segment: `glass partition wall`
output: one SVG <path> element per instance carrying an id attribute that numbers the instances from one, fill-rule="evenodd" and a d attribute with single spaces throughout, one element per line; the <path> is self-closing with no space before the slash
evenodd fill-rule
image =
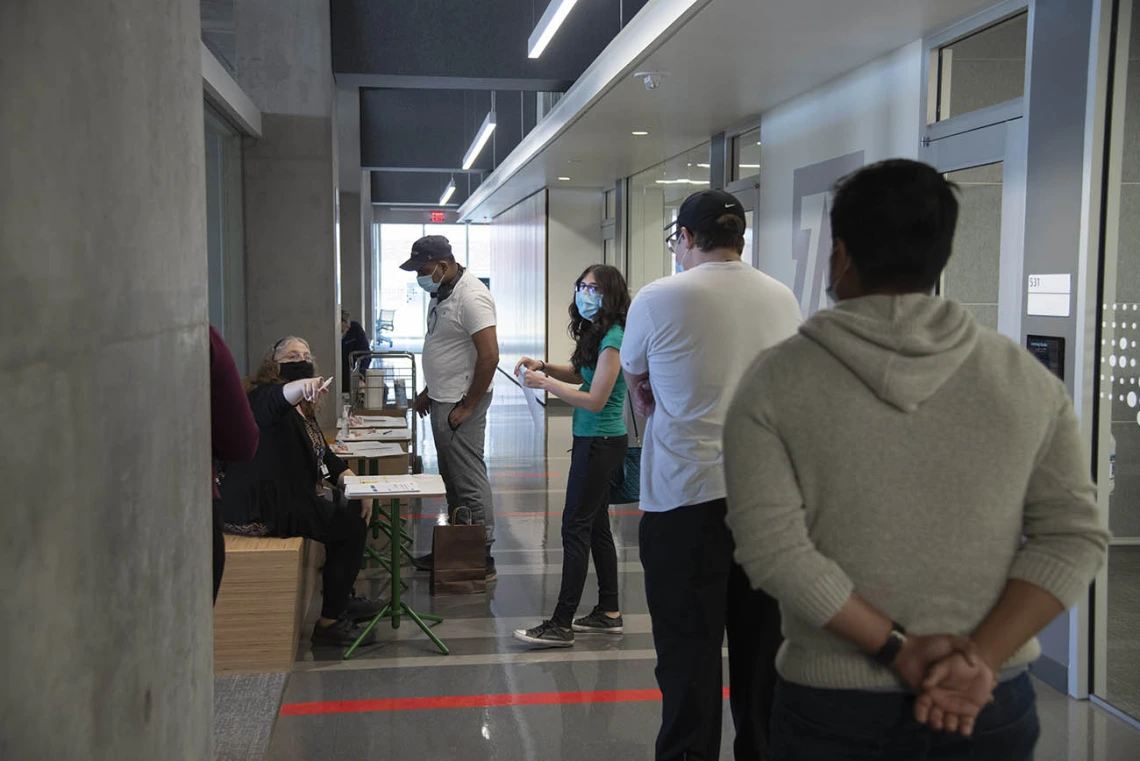
<path id="1" fill-rule="evenodd" d="M 628 225 L 629 239 L 627 275 L 632 295 L 653 280 L 675 273 L 676 261 L 665 242 L 666 237 L 665 226 L 675 220 L 681 203 L 692 193 L 710 187 L 710 144 L 706 143 L 630 177 L 628 185 L 629 207 Z"/>

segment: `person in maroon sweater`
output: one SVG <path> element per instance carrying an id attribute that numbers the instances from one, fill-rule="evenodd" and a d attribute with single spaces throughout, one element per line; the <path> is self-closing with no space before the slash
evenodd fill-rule
<path id="1" fill-rule="evenodd" d="M 253 415 L 232 355 L 221 336 L 214 327 L 209 326 L 210 350 L 211 429 L 213 510 L 213 594 L 216 601 L 225 565 L 225 550 L 216 465 L 217 461 L 247 461 L 253 459 L 257 451 L 259 439 L 259 430 Z"/>

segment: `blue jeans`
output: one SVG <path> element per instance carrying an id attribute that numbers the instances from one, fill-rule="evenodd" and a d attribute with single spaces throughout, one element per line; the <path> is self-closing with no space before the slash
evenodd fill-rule
<path id="1" fill-rule="evenodd" d="M 896 759 L 910 761 L 965 761 L 970 758 L 988 761 L 1032 761 L 1039 730 L 1034 691 L 1029 676 L 1025 674 L 997 686 L 994 702 L 979 713 L 972 738 L 936 731 L 918 724 L 913 717 L 914 696 L 909 694 L 811 688 L 780 680 L 776 690 L 772 719 L 771 761 L 887 761 Z"/>

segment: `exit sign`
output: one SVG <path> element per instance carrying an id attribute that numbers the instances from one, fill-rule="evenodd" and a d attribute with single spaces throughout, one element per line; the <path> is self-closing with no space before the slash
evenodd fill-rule
<path id="1" fill-rule="evenodd" d="M 441 223 L 445 222 L 445 211 L 432 211 L 430 214 L 430 221 L 433 223 Z"/>

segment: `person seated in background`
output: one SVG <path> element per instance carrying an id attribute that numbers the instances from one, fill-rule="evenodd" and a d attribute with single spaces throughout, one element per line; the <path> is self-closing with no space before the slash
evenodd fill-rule
<path id="1" fill-rule="evenodd" d="M 353 588 L 360 567 L 367 536 L 370 507 L 367 503 L 339 504 L 331 495 L 328 486 L 343 487 L 346 477 L 354 475 L 344 462 L 330 450 L 315 415 L 316 404 L 327 389 L 316 372 L 309 346 L 302 338 L 286 337 L 277 342 L 266 355 L 258 371 L 245 383 L 251 409 L 261 433 L 258 452 L 250 463 L 227 463 L 221 489 L 223 517 L 227 530 L 237 534 L 311 538 L 325 545 L 322 611 L 312 633 L 312 644 L 349 646 L 361 635 L 360 621 L 370 620 L 382 610 L 380 603 L 355 595 Z M 364 643 L 375 641 L 372 632 Z"/>
<path id="2" fill-rule="evenodd" d="M 351 316 L 349 310 L 341 310 L 341 322 L 342 344 L 341 359 L 342 371 L 341 376 L 342 392 L 349 392 L 351 388 L 351 374 L 359 369 L 350 364 L 352 354 L 371 351 L 370 343 L 362 326 L 359 322 L 351 320 Z"/>

